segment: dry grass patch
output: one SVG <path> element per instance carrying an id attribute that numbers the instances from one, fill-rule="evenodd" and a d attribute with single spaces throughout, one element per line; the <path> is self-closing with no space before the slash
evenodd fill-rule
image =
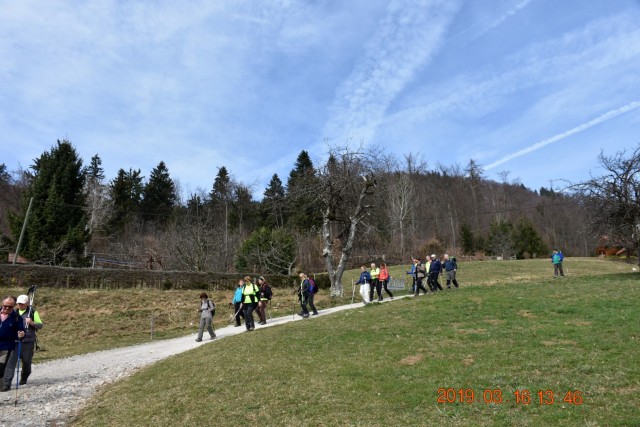
<path id="1" fill-rule="evenodd" d="M 571 340 L 549 340 L 545 341 L 540 342 L 545 346 L 567 346 L 565 345 L 572 346 L 576 346 L 578 342 Z"/>
<path id="2" fill-rule="evenodd" d="M 518 313 L 519 316 L 525 318 L 529 318 L 534 319 L 538 317 L 529 310 L 520 310 Z"/>
<path id="3" fill-rule="evenodd" d="M 592 325 L 592 322 L 590 321 L 573 320 L 571 321 L 565 322 L 565 325 L 582 326 L 588 326 Z"/>
<path id="4" fill-rule="evenodd" d="M 423 360 L 424 356 L 420 354 L 416 355 L 406 357 L 399 362 L 402 365 L 407 365 L 411 366 L 416 364 Z"/>
<path id="5" fill-rule="evenodd" d="M 469 355 L 465 357 L 462 362 L 464 366 L 469 366 L 475 363 L 475 359 L 470 355 Z"/>
<path id="6" fill-rule="evenodd" d="M 506 321 L 499 319 L 484 319 L 484 322 L 489 324 L 493 326 L 495 326 L 503 324 Z"/>
<path id="7" fill-rule="evenodd" d="M 623 394 L 625 395 L 636 394 L 640 392 L 640 386 L 636 385 L 637 386 L 632 386 L 620 388 L 615 389 L 616 394 Z"/>
<path id="8" fill-rule="evenodd" d="M 480 328 L 478 329 L 458 329 L 455 331 L 459 334 L 486 334 L 488 331 L 485 329 Z"/>

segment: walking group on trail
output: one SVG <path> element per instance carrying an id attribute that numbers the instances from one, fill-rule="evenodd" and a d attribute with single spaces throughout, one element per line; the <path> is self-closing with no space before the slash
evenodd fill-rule
<path id="1" fill-rule="evenodd" d="M 40 330 L 43 326 L 39 313 L 33 305 L 33 298 L 35 294 L 35 285 L 29 289 L 29 295 L 21 295 L 16 297 L 8 295 L 2 298 L 2 309 L 0 313 L 0 376 L 3 380 L 1 392 L 7 392 L 11 390 L 13 378 L 17 368 L 19 375 L 16 381 L 16 405 L 17 403 L 19 386 L 25 386 L 32 370 L 32 360 L 37 344 L 36 330 Z M 22 369 L 19 368 L 22 361 Z"/>
<path id="2" fill-rule="evenodd" d="M 451 284 L 458 288 L 459 284 L 456 278 L 457 264 L 455 257 L 450 258 L 448 254 L 444 255 L 442 261 L 435 254 L 426 257 L 425 264 L 419 258 L 413 258 L 411 270 L 406 273 L 412 276 L 412 291 L 417 297 L 421 289 L 425 295 L 429 291 L 424 287 L 423 283 L 426 277 L 428 288 L 433 293 L 444 290 L 439 281 L 440 274 L 445 273 L 446 279 L 447 289 L 451 289 Z M 360 266 L 361 272 L 359 279 L 354 285 L 361 285 L 360 292 L 362 298 L 365 305 L 373 301 L 374 291 L 377 293 L 379 303 L 383 301 L 382 289 L 393 299 L 393 295 L 388 288 L 389 283 L 391 279 L 385 263 L 381 263 L 380 268 L 377 268 L 375 263 L 371 263 L 371 271 L 368 271 L 364 265 Z"/>

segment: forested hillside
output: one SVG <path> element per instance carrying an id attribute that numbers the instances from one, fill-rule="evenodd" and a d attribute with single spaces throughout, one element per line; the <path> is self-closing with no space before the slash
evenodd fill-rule
<path id="1" fill-rule="evenodd" d="M 115 177 L 105 177 L 98 153 L 85 165 L 69 141 L 59 141 L 27 170 L 10 171 L 2 164 L 0 178 L 0 225 L 4 261 L 8 252 L 14 252 L 31 197 L 33 203 L 20 252 L 27 260 L 41 264 L 196 271 L 258 271 L 268 273 L 291 273 L 296 269 L 327 272 L 327 258 L 332 257 L 336 268 L 343 253 L 347 253 L 346 266 L 377 260 L 397 263 L 430 253 L 450 253 L 458 256 L 547 257 L 550 250 L 557 246 L 567 255 L 591 256 L 598 242 L 597 235 L 587 230 L 587 214 L 580 199 L 545 188 L 532 191 L 503 171 L 501 183 L 484 179 L 481 165 L 470 159 L 467 165 L 446 165 L 426 161 L 417 153 L 398 158 L 391 154 L 344 148 L 331 150 L 325 163 L 314 163 L 306 151 L 301 151 L 287 178 L 274 174 L 267 188 L 252 188 L 232 178 L 234 165 L 220 166 L 211 178 L 211 187 L 183 195 L 179 183 L 170 176 L 170 163 L 161 162 L 151 171 L 139 171 L 124 165 Z"/>

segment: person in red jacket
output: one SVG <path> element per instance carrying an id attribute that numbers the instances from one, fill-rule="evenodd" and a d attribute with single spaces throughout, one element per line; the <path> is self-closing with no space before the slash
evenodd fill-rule
<path id="1" fill-rule="evenodd" d="M 393 299 L 393 294 L 389 291 L 388 286 L 389 280 L 390 282 L 390 276 L 386 265 L 383 261 L 380 265 L 380 272 L 378 277 L 379 281 L 379 282 L 391 299 Z M 379 300 L 382 301 L 383 299 L 382 295 L 380 295 Z"/>

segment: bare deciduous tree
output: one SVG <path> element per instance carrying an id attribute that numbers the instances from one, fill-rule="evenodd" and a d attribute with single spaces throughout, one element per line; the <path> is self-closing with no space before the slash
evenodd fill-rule
<path id="1" fill-rule="evenodd" d="M 341 149 L 332 149 L 325 165 L 319 170 L 317 194 L 322 204 L 322 229 L 323 255 L 331 284 L 331 295 L 339 295 L 343 292 L 342 277 L 358 234 L 359 227 L 373 205 L 373 196 L 376 185 L 376 178 L 373 172 L 375 161 L 361 149 L 357 151 L 351 151 L 348 147 Z"/>
<path id="2" fill-rule="evenodd" d="M 640 144 L 627 157 L 627 149 L 610 156 L 606 156 L 601 152 L 598 160 L 605 172 L 603 176 L 593 177 L 587 181 L 576 184 L 571 187 L 581 199 L 588 209 L 590 220 L 589 224 L 592 231 L 618 242 L 639 255 L 638 261 L 640 265 Z"/>

